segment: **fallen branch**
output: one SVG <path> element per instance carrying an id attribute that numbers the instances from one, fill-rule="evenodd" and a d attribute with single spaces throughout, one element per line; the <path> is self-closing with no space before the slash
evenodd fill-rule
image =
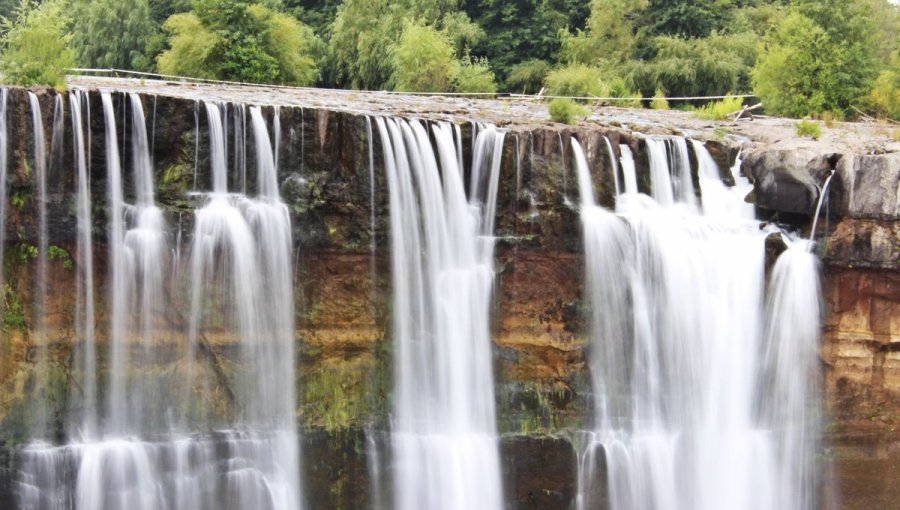
<path id="1" fill-rule="evenodd" d="M 734 116 L 735 120 L 742 118 L 746 113 L 756 110 L 762 107 L 764 105 L 761 103 L 757 103 L 756 105 L 750 106 L 745 106 L 738 111 L 727 114 L 726 117 L 730 117 Z M 752 120 L 753 116 L 751 113 L 750 117 Z"/>

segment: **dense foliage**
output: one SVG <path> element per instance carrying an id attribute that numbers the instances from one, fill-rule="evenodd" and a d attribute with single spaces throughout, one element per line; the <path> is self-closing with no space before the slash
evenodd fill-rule
<path id="1" fill-rule="evenodd" d="M 157 57 L 159 69 L 161 73 L 250 82 L 307 85 L 313 83 L 318 72 L 312 53 L 316 43 L 313 32 L 293 17 L 273 10 L 261 4 L 254 4 L 241 0 L 194 0 L 191 11 L 172 15 L 162 26 L 170 36 L 170 48 Z"/>
<path id="2" fill-rule="evenodd" d="M 769 113 L 798 116 L 826 114 L 851 118 L 859 109 L 880 117 L 898 117 L 900 69 L 900 6 L 888 0 L 131 0 L 0 0 L 0 16 L 5 18 L 1 44 L 6 82 L 59 84 L 62 69 L 73 66 L 121 68 L 220 79 L 347 88 L 429 91 L 538 93 L 592 97 L 620 104 L 639 105 L 642 96 L 644 105 L 684 107 L 684 101 L 663 101 L 664 96 L 722 96 L 732 93 L 754 93 Z M 699 100 L 686 106 L 702 107 Z"/>
<path id="3" fill-rule="evenodd" d="M 94 68 L 132 69 L 142 71 L 151 71 L 154 67 L 152 56 L 147 53 L 160 27 L 152 21 L 150 7 L 147 0 L 132 0 L 126 3 L 119 0 L 73 0 L 72 5 L 72 47 L 75 51 L 79 65 Z"/>

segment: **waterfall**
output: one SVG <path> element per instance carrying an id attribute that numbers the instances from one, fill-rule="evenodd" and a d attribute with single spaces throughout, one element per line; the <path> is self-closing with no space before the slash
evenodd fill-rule
<path id="1" fill-rule="evenodd" d="M 618 160 L 616 159 L 612 144 L 608 137 L 604 136 L 604 140 L 608 155 L 608 159 L 610 163 L 610 169 L 614 183 L 615 194 L 618 195 L 621 193 L 621 188 L 619 180 L 619 169 Z"/>
<path id="2" fill-rule="evenodd" d="M 84 132 L 85 120 L 82 113 L 82 105 L 87 103 L 87 94 L 82 91 L 77 91 L 69 94 L 74 141 L 73 148 L 77 174 L 77 193 L 76 197 L 77 217 L 77 258 L 78 262 L 76 326 L 80 348 L 80 366 L 81 374 L 80 383 L 83 395 L 81 413 L 73 413 L 73 420 L 70 427 L 74 436 L 95 437 L 98 431 L 97 414 L 97 400 L 94 285 L 91 201 L 85 133 Z"/>
<path id="3" fill-rule="evenodd" d="M 125 432 L 125 410 L 127 406 L 125 382 L 126 367 L 125 352 L 126 321 L 128 314 L 126 299 L 128 295 L 127 280 L 123 272 L 125 268 L 124 237 L 124 200 L 122 195 L 121 170 L 115 114 L 110 93 L 104 92 L 101 96 L 105 121 L 107 176 L 107 186 L 109 209 L 108 241 L 109 251 L 109 284 L 108 288 L 110 307 L 110 356 L 109 387 L 106 406 L 107 430 Z"/>
<path id="4" fill-rule="evenodd" d="M 370 219 L 369 223 L 370 241 L 369 245 L 370 257 L 369 265 L 370 289 L 370 301 L 374 317 L 375 311 L 377 282 L 376 261 L 377 240 L 376 235 L 376 208 L 375 175 L 374 142 L 372 126 L 372 120 L 370 116 L 366 116 L 366 127 L 369 179 L 369 193 Z"/>
<path id="5" fill-rule="evenodd" d="M 620 160 L 623 173 L 624 189 L 624 193 L 631 194 L 637 194 L 638 190 L 635 163 L 633 158 L 633 154 L 629 146 L 624 144 L 620 144 L 620 151 L 621 155 Z"/>
<path id="6" fill-rule="evenodd" d="M 752 185 L 743 177 L 734 174 L 735 186 L 729 187 L 724 184 L 720 178 L 718 166 L 703 144 L 695 139 L 691 141 L 698 163 L 698 174 L 703 200 L 702 208 L 705 216 L 740 218 L 752 220 L 755 216 L 754 205 L 744 201 L 744 197 L 752 190 Z"/>
<path id="7" fill-rule="evenodd" d="M 38 437 L 44 437 L 48 434 L 49 390 L 47 377 L 48 367 L 48 351 L 45 320 L 46 316 L 48 231 L 47 226 L 47 156 L 43 123 L 39 99 L 33 92 L 28 92 L 32 118 L 32 125 L 34 140 L 34 177 L 38 194 L 37 199 L 39 220 L 37 238 L 37 266 L 36 277 L 33 283 L 36 290 L 32 316 L 33 320 L 35 355 L 35 382 L 37 400 L 32 429 Z"/>
<path id="8" fill-rule="evenodd" d="M 78 252 L 76 334 L 79 341 L 74 377 L 78 387 L 70 403 L 69 443 L 55 446 L 44 441 L 43 428 L 32 427 L 35 440 L 22 449 L 17 488 L 22 508 L 92 510 L 132 509 L 211 510 L 220 508 L 278 510 L 301 510 L 303 497 L 293 383 L 294 377 L 294 315 L 291 225 L 287 207 L 280 199 L 273 150 L 261 109 L 251 108 L 257 160 L 257 197 L 227 193 L 224 135 L 219 106 L 208 103 L 213 189 L 195 215 L 186 289 L 169 277 L 170 254 L 181 252 L 168 246 L 172 233 L 155 201 L 154 169 L 140 96 L 123 94 L 120 109 L 131 112 L 130 133 L 130 174 L 124 175 L 114 95 L 102 92 L 106 137 L 108 236 L 108 320 L 95 321 L 91 197 L 83 105 L 87 95 L 77 90 L 69 95 L 72 122 Z M 108 365 L 108 382 L 102 407 L 98 402 L 97 372 Z M 36 148 L 44 147 L 39 124 L 39 105 L 35 105 Z M 226 373 L 218 348 L 234 346 Z M 109 341 L 106 349 L 95 346 L 98 328 Z M 189 305 L 183 308 L 180 294 L 186 290 Z"/>
<path id="9" fill-rule="evenodd" d="M 675 137 L 669 140 L 673 149 L 671 152 L 671 164 L 674 175 L 673 184 L 678 201 L 691 207 L 696 207 L 697 201 L 691 175 L 691 169 L 687 143 L 686 139 L 682 137 Z"/>
<path id="10" fill-rule="evenodd" d="M 652 198 L 660 205 L 664 207 L 670 206 L 674 204 L 674 199 L 673 185 L 669 168 L 667 162 L 668 161 L 665 141 L 651 138 L 645 138 L 644 141 L 649 155 L 651 187 Z"/>
<path id="11" fill-rule="evenodd" d="M 444 123 L 431 126 L 438 153 L 432 147 L 426 126 L 419 122 L 379 118 L 375 119 L 382 143 L 389 190 L 394 293 L 393 297 L 395 390 L 392 438 L 395 464 L 394 485 L 395 507 L 404 510 L 496 509 L 503 508 L 495 417 L 489 317 L 489 307 L 493 282 L 493 226 L 504 132 L 484 125 L 476 136 L 468 202 L 466 198 L 452 127 Z"/>
<path id="12" fill-rule="evenodd" d="M 685 192 L 673 194 L 664 142 L 647 139 L 654 200 L 627 198 L 619 216 L 595 206 L 589 172 L 580 144 L 572 143 L 581 188 L 586 267 L 586 296 L 590 305 L 591 370 L 595 403 L 594 429 L 580 459 L 578 509 L 597 507 L 597 465 L 605 463 L 608 505 L 614 509 L 695 509 L 814 508 L 816 483 L 812 472 L 815 422 L 807 410 L 815 394 L 819 319 L 813 301 L 818 298 L 817 276 L 811 259 L 793 263 L 795 249 L 782 254 L 768 291 L 769 313 L 764 313 L 764 233 L 743 207 L 743 196 L 717 183 L 718 171 L 705 149 L 694 143 L 699 162 L 704 215 L 697 214 Z M 785 360 L 801 364 L 793 372 Z M 786 318 L 798 313 L 797 325 Z M 691 174 L 680 169 L 680 180 Z M 671 144 L 680 153 L 681 142 Z"/>

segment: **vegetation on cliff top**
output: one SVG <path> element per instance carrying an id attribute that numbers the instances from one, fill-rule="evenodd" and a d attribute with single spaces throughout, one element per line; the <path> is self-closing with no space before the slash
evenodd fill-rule
<path id="1" fill-rule="evenodd" d="M 613 104 L 636 105 L 638 97 L 717 96 L 749 91 L 761 99 L 768 113 L 795 116 L 830 114 L 838 118 L 855 116 L 858 109 L 880 117 L 900 118 L 900 6 L 887 0 L 250 0 L 135 0 L 126 3 L 113 0 L 0 0 L 0 16 L 4 16 L 0 67 L 8 83 L 60 85 L 63 69 L 75 66 L 117 68 L 229 80 L 347 88 L 425 91 L 548 93 L 613 98 Z"/>

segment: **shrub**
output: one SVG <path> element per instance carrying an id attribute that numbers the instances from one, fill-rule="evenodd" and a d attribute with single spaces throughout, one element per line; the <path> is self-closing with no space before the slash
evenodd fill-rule
<path id="1" fill-rule="evenodd" d="M 652 99 L 651 105 L 651 109 L 666 110 L 670 109 L 669 103 L 666 97 L 665 91 L 658 87 Z"/>
<path id="2" fill-rule="evenodd" d="M 807 119 L 803 119 L 795 124 L 796 132 L 797 136 L 801 137 L 808 136 L 815 140 L 816 140 L 822 136 L 822 131 L 821 127 L 818 123 Z"/>
<path id="3" fill-rule="evenodd" d="M 550 64 L 544 60 L 532 59 L 519 63 L 512 67 L 505 83 L 508 90 L 525 94 L 535 94 L 539 92 L 543 85 L 545 79 L 551 68 Z"/>
<path id="4" fill-rule="evenodd" d="M 581 105 L 571 99 L 563 98 L 557 98 L 550 101 L 548 107 L 551 119 L 557 122 L 568 124 L 572 124 L 581 119 L 587 116 L 587 110 Z"/>
<path id="5" fill-rule="evenodd" d="M 495 93 L 497 90 L 497 85 L 493 73 L 490 69 L 486 58 L 476 58 L 466 55 L 459 63 L 456 73 L 453 80 L 455 84 L 455 91 L 461 92 Z"/>
<path id="6" fill-rule="evenodd" d="M 611 101 L 614 105 L 635 108 L 642 108 L 641 95 L 631 90 L 627 85 L 624 79 L 617 77 L 609 81 L 608 96 L 614 98 L 621 98 L 621 99 Z"/>
<path id="7" fill-rule="evenodd" d="M 609 95 L 609 89 L 602 79 L 602 71 L 597 68 L 579 64 L 571 64 L 565 67 L 550 72 L 547 76 L 545 82 L 550 94 L 560 96 L 589 97 L 601 97 Z"/>
<path id="8" fill-rule="evenodd" d="M 68 68 L 75 67 L 75 54 L 69 47 L 70 36 L 66 35 L 65 28 L 69 21 L 65 14 L 63 3 L 55 0 L 47 1 L 39 5 L 30 0 L 23 0 L 15 11 L 14 20 L 4 19 L 2 43 L 4 47 L 0 67 L 6 82 L 23 86 L 44 85 L 63 87 L 65 83 L 65 74 Z"/>
<path id="9" fill-rule="evenodd" d="M 736 97 L 727 97 L 721 101 L 713 102 L 703 106 L 696 111 L 696 114 L 699 118 L 707 120 L 724 120 L 730 114 L 740 110 L 744 99 Z"/>

